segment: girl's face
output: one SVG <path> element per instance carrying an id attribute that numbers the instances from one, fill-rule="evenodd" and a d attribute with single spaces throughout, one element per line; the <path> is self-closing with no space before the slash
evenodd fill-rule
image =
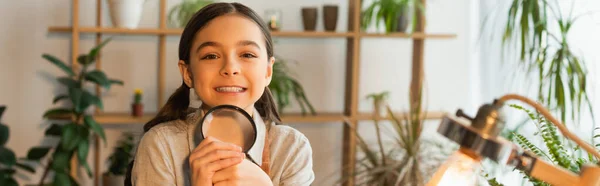
<path id="1" fill-rule="evenodd" d="M 206 106 L 211 107 L 223 104 L 235 105 L 252 113 L 254 103 L 261 97 L 265 89 L 271 81 L 274 58 L 269 58 L 267 54 L 265 39 L 258 25 L 250 19 L 237 14 L 229 14 L 215 18 L 211 21 L 195 35 L 191 50 L 189 66 L 179 60 L 179 67 L 185 83 L 190 87 L 194 88 L 195 92 Z"/>

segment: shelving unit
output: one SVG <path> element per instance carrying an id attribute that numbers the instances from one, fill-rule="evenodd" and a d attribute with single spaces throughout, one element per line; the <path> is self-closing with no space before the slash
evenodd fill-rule
<path id="1" fill-rule="evenodd" d="M 343 151 L 343 163 L 351 171 L 355 170 L 356 148 L 356 138 L 351 132 L 350 127 L 356 127 L 359 121 L 373 120 L 373 113 L 359 113 L 358 109 L 359 61 L 361 38 L 403 38 L 413 40 L 412 63 L 411 95 L 415 95 L 416 91 L 422 84 L 424 71 L 423 66 L 424 39 L 450 39 L 455 38 L 456 34 L 438 34 L 424 33 L 424 20 L 422 16 L 417 17 L 417 26 L 415 32 L 410 34 L 402 33 L 381 34 L 377 33 L 364 33 L 360 31 L 360 18 L 361 4 L 360 0 L 349 0 L 348 23 L 348 30 L 344 32 L 316 32 L 288 31 L 272 32 L 272 37 L 291 38 L 347 38 L 346 55 L 346 76 L 345 101 L 343 113 L 320 113 L 316 115 L 284 114 L 282 120 L 286 123 L 300 123 L 315 124 L 331 122 L 340 122 L 347 123 L 344 128 Z M 67 27 L 61 26 L 52 26 L 48 28 L 48 32 L 57 33 L 71 33 L 72 49 L 71 61 L 75 70 L 78 68 L 76 61 L 79 51 L 80 34 L 96 34 L 96 45 L 101 43 L 103 34 L 134 35 L 150 35 L 159 37 L 157 93 L 158 93 L 158 109 L 164 104 L 165 98 L 163 91 L 165 87 L 166 36 L 176 36 L 182 33 L 181 29 L 166 28 L 166 0 L 159 0 L 159 28 L 149 28 L 127 29 L 102 26 L 102 0 L 96 0 L 96 27 L 79 27 L 79 0 L 72 0 L 72 25 Z M 96 112 L 95 119 L 103 125 L 122 124 L 142 124 L 150 120 L 153 116 L 151 112 L 141 117 L 133 117 L 128 113 L 104 113 Z M 101 144 L 97 137 L 95 141 L 94 166 L 94 185 L 98 185 L 101 178 L 99 153 Z M 440 119 L 444 113 L 428 111 L 427 119 Z M 97 69 L 103 68 L 99 54 L 96 64 Z M 397 118 L 404 118 L 405 113 L 396 113 Z M 354 185 L 352 178 L 343 185 Z M 411 96 L 411 108 L 417 100 Z M 420 0 L 422 5 L 426 4 L 425 0 Z M 376 119 L 381 120 L 390 119 L 377 117 Z M 100 94 L 99 86 L 95 93 Z M 76 176 L 76 172 L 72 171 L 71 175 Z"/>

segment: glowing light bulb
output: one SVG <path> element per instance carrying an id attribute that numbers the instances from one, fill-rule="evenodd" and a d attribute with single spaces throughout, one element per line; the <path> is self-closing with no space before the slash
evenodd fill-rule
<path id="1" fill-rule="evenodd" d="M 437 172 L 433 176 L 426 186 L 476 186 L 476 174 L 480 166 L 480 159 L 475 159 L 459 150 L 452 155 L 443 165 L 439 167 Z"/>

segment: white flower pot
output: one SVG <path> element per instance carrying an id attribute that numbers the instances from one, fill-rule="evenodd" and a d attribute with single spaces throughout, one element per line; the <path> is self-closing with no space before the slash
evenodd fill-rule
<path id="1" fill-rule="evenodd" d="M 123 28 L 127 28 L 132 29 L 137 28 L 141 18 L 143 7 L 145 0 L 108 0 L 108 5 L 109 7 L 111 20 L 114 27 Z"/>
<path id="2" fill-rule="evenodd" d="M 107 174 L 103 174 L 103 180 L 102 185 L 105 186 L 115 186 L 124 185 L 125 177 L 124 175 L 119 175 Z"/>

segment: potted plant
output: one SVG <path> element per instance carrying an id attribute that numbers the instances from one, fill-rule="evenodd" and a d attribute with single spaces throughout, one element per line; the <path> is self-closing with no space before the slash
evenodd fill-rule
<path id="1" fill-rule="evenodd" d="M 379 29 L 380 27 L 380 21 L 384 21 L 385 31 L 386 33 L 399 32 L 405 32 L 408 27 L 408 23 L 412 20 L 414 28 L 417 15 L 416 16 L 417 11 L 413 11 L 416 6 L 422 13 L 424 9 L 420 3 L 420 0 L 375 0 L 362 12 L 361 19 L 361 26 L 364 31 L 370 25 L 373 20 L 376 22 L 376 28 Z M 411 15 L 412 11 L 415 14 Z"/>
<path id="2" fill-rule="evenodd" d="M 296 79 L 291 76 L 291 72 L 286 64 L 289 62 L 277 56 L 275 58 L 276 60 L 273 66 L 273 75 L 272 80 L 268 87 L 271 91 L 276 101 L 279 112 L 282 113 L 283 109 L 290 105 L 290 95 L 293 95 L 299 104 L 301 108 L 303 114 L 307 114 L 307 107 L 311 114 L 316 114 L 316 113 L 312 105 L 307 98 L 304 90 L 301 84 Z"/>
<path id="3" fill-rule="evenodd" d="M 140 89 L 136 89 L 134 93 L 134 101 L 132 104 L 132 115 L 135 117 L 141 117 L 143 114 L 143 106 L 142 99 L 143 91 Z"/>
<path id="4" fill-rule="evenodd" d="M 170 27 L 181 28 L 185 27 L 193 15 L 199 10 L 205 6 L 215 2 L 216 1 L 210 0 L 183 0 L 182 2 L 176 5 L 172 8 L 171 9 L 168 14 L 168 22 Z"/>
<path id="5" fill-rule="evenodd" d="M 16 173 L 16 168 L 19 168 L 23 170 L 27 171 L 31 173 L 35 173 L 35 170 L 30 166 L 23 162 L 18 162 L 14 152 L 10 149 L 5 146 L 8 141 L 10 135 L 10 131 L 8 126 L 2 123 L 1 122 L 2 116 L 7 106 L 0 105 L 0 185 L 5 186 L 17 186 L 19 185 L 14 177 Z"/>
<path id="6" fill-rule="evenodd" d="M 367 97 L 373 99 L 373 104 L 374 108 L 373 119 L 377 143 L 375 148 L 368 144 L 362 136 L 355 129 L 351 129 L 357 137 L 358 150 L 363 153 L 365 157 L 358 160 L 356 163 L 357 169 L 352 173 L 346 173 L 340 181 L 343 182 L 351 178 L 355 178 L 357 185 L 413 185 L 417 186 L 424 185 L 428 177 L 432 175 L 438 166 L 443 163 L 445 158 L 455 149 L 443 147 L 442 145 L 432 140 L 421 138 L 422 127 L 425 116 L 419 109 L 413 109 L 401 119 L 392 113 L 391 109 L 385 102 L 388 92 L 371 94 Z M 378 112 L 380 109 L 384 109 L 387 116 L 390 118 L 392 129 L 383 129 L 380 122 L 381 118 Z M 393 142 L 389 143 L 383 143 L 382 135 L 385 131 L 390 132 Z"/>
<path id="7" fill-rule="evenodd" d="M 559 116 L 567 128 L 571 125 L 578 128 L 577 122 L 582 121 L 580 113 L 587 109 L 592 114 L 591 119 L 595 122 L 593 107 L 587 93 L 589 80 L 584 57 L 575 53 L 579 49 L 570 42 L 567 36 L 572 35 L 571 28 L 576 27 L 576 20 L 583 15 L 574 15 L 570 12 L 565 13 L 559 4 L 545 1 L 529 0 L 512 0 L 506 12 L 502 12 L 507 18 L 503 28 L 497 34 L 495 30 L 489 33 L 492 38 L 501 35 L 500 53 L 503 57 L 508 56 L 516 61 L 517 66 L 516 70 L 527 74 L 523 76 L 512 76 L 529 78 L 535 75 L 534 83 L 537 89 L 537 100 Z M 597 161 L 587 154 L 580 151 L 578 147 L 574 147 L 569 143 L 564 143 L 567 139 L 556 133 L 556 128 L 537 113 L 532 112 L 518 105 L 510 106 L 527 113 L 527 120 L 511 129 L 506 129 L 503 134 L 504 137 L 535 153 L 546 160 L 576 173 L 580 171 L 581 165 L 587 162 L 597 163 Z M 534 124 L 538 130 L 531 138 L 518 130 L 527 124 Z M 549 185 L 525 175 L 523 180 L 535 185 Z M 493 176 L 486 176 L 490 185 L 500 185 Z M 591 133 L 593 137 L 592 142 L 599 137 L 597 129 L 593 129 Z M 540 139 L 542 143 L 534 143 Z M 491 20 L 496 24 L 496 20 Z"/>
<path id="8" fill-rule="evenodd" d="M 114 27 L 123 28 L 133 29 L 137 28 L 141 18 L 144 4 L 146 0 L 107 0 L 110 12 L 110 16 L 112 23 Z"/>
<path id="9" fill-rule="evenodd" d="M 47 129 L 45 133 L 46 137 L 52 137 L 59 138 L 59 142 L 51 147 L 45 146 L 35 147 L 29 150 L 27 159 L 38 162 L 45 167 L 43 174 L 40 180 L 40 185 L 43 185 L 50 171 L 54 172 L 52 181 L 53 185 L 79 185 L 70 173 L 72 172 L 71 160 L 77 160 L 78 167 L 84 167 L 89 177 L 93 176 L 91 170 L 86 160 L 88 154 L 92 132 L 106 142 L 106 140 L 103 128 L 97 123 L 89 112 L 93 105 L 98 109 L 103 109 L 102 99 L 88 91 L 87 83 L 92 83 L 108 89 L 114 84 L 124 85 L 122 81 L 108 78 L 105 73 L 98 69 L 92 70 L 88 70 L 90 66 L 94 63 L 97 56 L 102 47 L 106 45 L 111 39 L 107 39 L 100 44 L 91 49 L 89 53 L 80 55 L 77 59 L 77 63 L 81 65 L 80 71 L 76 74 L 73 68 L 68 66 L 61 60 L 49 54 L 43 54 L 42 57 L 65 72 L 66 76 L 57 77 L 58 82 L 67 88 L 66 94 L 57 95 L 52 102 L 55 104 L 62 101 L 69 103 L 48 110 L 43 114 L 43 118 L 49 119 L 53 123 Z M 49 157 L 48 163 L 43 164 L 40 162 L 43 157 Z"/>
<path id="10" fill-rule="evenodd" d="M 516 129 L 504 131 L 503 136 L 519 145 L 522 148 L 532 152 L 544 160 L 562 168 L 569 170 L 575 174 L 579 174 L 585 164 L 592 163 L 600 165 L 600 161 L 587 152 L 583 151 L 578 147 L 570 146 L 569 139 L 559 134 L 556 127 L 540 114 L 531 111 L 519 105 L 513 104 L 509 107 L 517 109 L 526 113 L 530 120 L 540 130 L 533 135 L 542 141 L 541 145 L 537 145 L 532 141 L 537 141 L 537 139 L 533 140 L 517 130 Z M 540 185 L 545 186 L 549 184 L 534 178 L 522 172 L 520 172 L 527 181 L 534 185 Z M 488 183 L 493 186 L 499 186 L 504 185 L 488 174 L 485 177 Z M 591 131 L 593 137 L 591 141 L 600 140 L 600 126 Z M 593 144 L 593 146 L 600 150 L 600 143 Z"/>
<path id="11" fill-rule="evenodd" d="M 124 183 L 126 171 L 127 171 L 128 164 L 133 158 L 134 150 L 133 152 L 134 146 L 134 137 L 132 133 L 126 132 L 119 141 L 117 146 L 114 149 L 108 160 L 109 162 L 109 168 L 103 175 L 103 185 L 106 186 L 122 185 Z"/>

